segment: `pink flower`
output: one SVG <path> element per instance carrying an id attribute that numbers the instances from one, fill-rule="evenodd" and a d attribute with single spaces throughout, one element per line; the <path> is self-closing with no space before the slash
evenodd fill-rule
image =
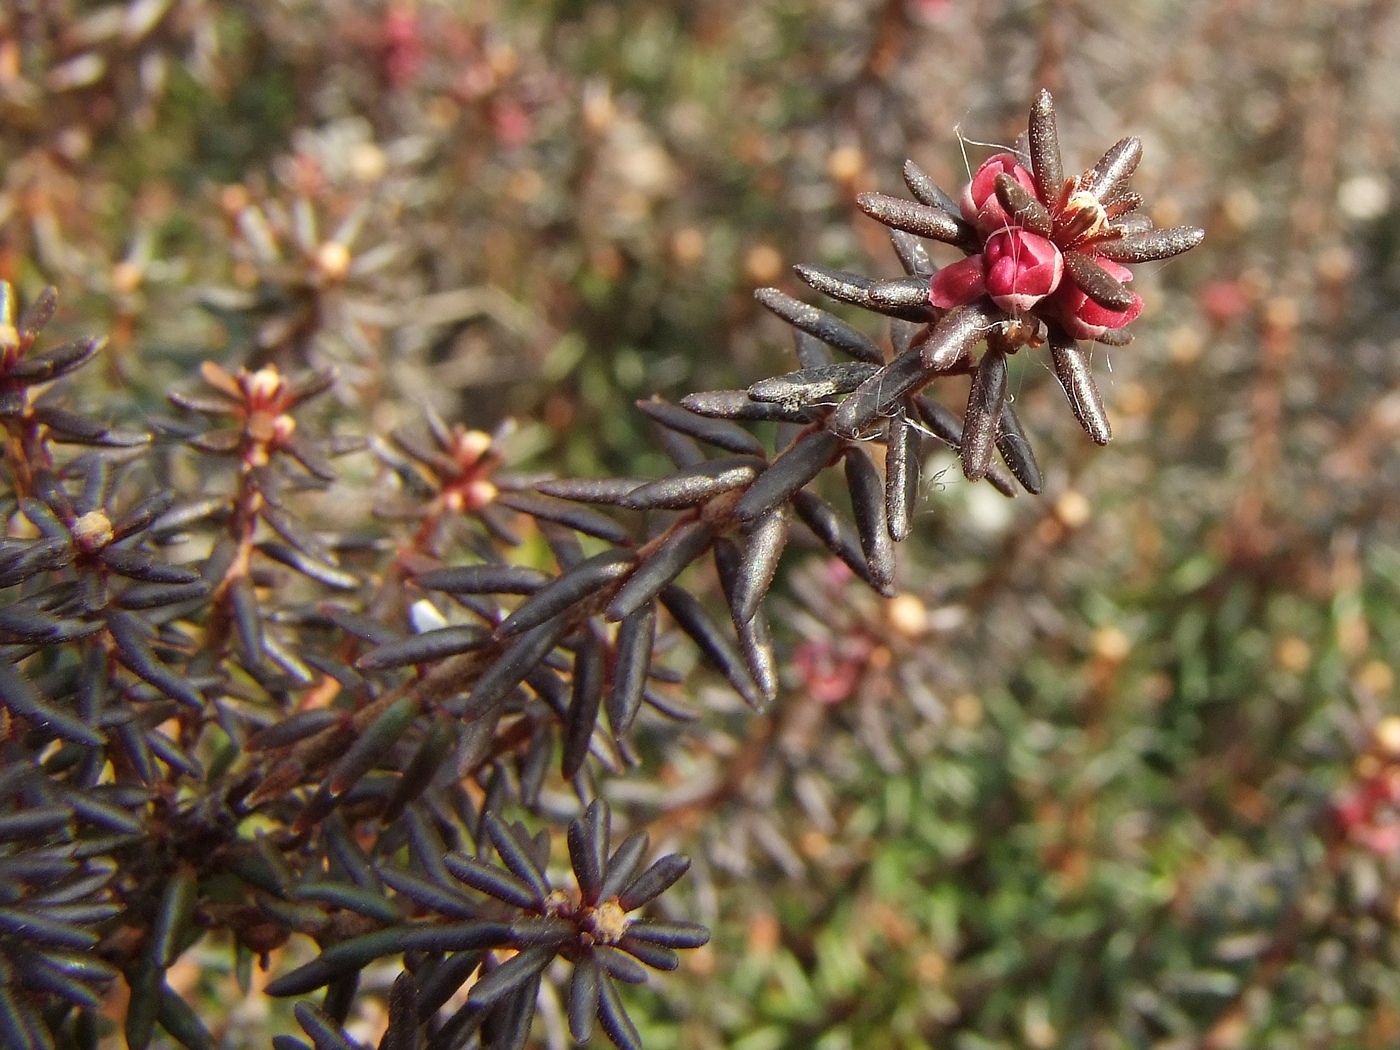
<path id="1" fill-rule="evenodd" d="M 1395 803 L 1397 783 L 1395 775 L 1382 773 L 1369 779 L 1354 787 L 1334 803 L 1334 812 L 1343 831 L 1351 841 L 1380 856 L 1391 856 L 1400 851 L 1400 822 L 1397 818 Z"/>
<path id="2" fill-rule="evenodd" d="M 1018 228 L 1009 228 L 993 234 L 986 242 L 984 255 L 986 289 L 997 306 L 1012 314 L 1024 313 L 1059 286 L 1063 273 L 1063 258 L 1057 246 L 1046 238 Z"/>
<path id="3" fill-rule="evenodd" d="M 1143 303 L 1140 296 L 1133 294 L 1133 304 L 1125 311 L 1113 311 L 1090 300 L 1087 295 L 1071 282 L 1066 281 L 1056 294 L 1054 304 L 1061 324 L 1070 335 L 1077 339 L 1097 339 L 1108 330 L 1121 328 L 1137 319 L 1141 312 Z M 1126 267 L 1113 261 L 1099 257 L 1095 260 L 1112 276 L 1124 284 L 1132 279 L 1132 272 Z"/>
<path id="4" fill-rule="evenodd" d="M 534 132 L 534 123 L 530 114 L 521 104 L 509 98 L 498 98 L 493 107 L 492 120 L 498 141 L 504 145 L 513 147 L 525 144 Z"/>
<path id="5" fill-rule="evenodd" d="M 425 46 L 417 15 L 405 5 L 393 5 L 385 13 L 381 29 L 383 74 L 390 86 L 395 88 L 409 86 L 416 78 L 423 62 Z"/>
<path id="6" fill-rule="evenodd" d="M 864 670 L 868 665 L 871 646 L 868 640 L 857 636 L 846 640 L 845 644 L 835 644 L 822 640 L 808 640 L 799 645 L 793 659 L 803 685 L 812 699 L 824 706 L 833 705 L 850 697 L 857 688 Z"/>
<path id="7" fill-rule="evenodd" d="M 949 308 L 973 302 L 986 294 L 984 259 L 980 253 L 966 258 L 941 269 L 932 277 L 930 298 L 933 305 L 942 308 Z"/>
<path id="8" fill-rule="evenodd" d="M 981 165 L 963 192 L 960 203 L 963 217 L 985 236 L 1014 225 L 995 194 L 995 182 L 998 175 L 1004 172 L 1010 175 L 1035 197 L 1036 191 L 1032 174 L 1018 163 L 1016 156 L 1010 153 L 1001 153 L 990 158 Z"/>

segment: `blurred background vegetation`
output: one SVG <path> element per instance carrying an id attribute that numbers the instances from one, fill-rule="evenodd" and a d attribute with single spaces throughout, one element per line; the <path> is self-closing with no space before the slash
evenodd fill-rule
<path id="1" fill-rule="evenodd" d="M 910 156 L 954 193 L 993 143 L 1013 141 L 1038 86 L 1056 93 L 1067 168 L 1085 167 L 1122 134 L 1141 134 L 1147 154 L 1136 180 L 1160 224 L 1204 224 L 1208 241 L 1184 258 L 1137 271 L 1148 306 L 1131 347 L 1096 352 L 1117 438 L 1106 451 L 1089 445 L 1039 353 L 1017 355 L 1011 389 L 1047 473 L 1047 495 L 1008 501 L 945 464 L 901 558 L 903 597 L 886 602 L 823 562 L 790 555 L 775 614 L 785 665 L 783 698 L 765 717 L 712 716 L 644 776 L 614 781 L 606 792 L 696 859 L 692 912 L 716 926 L 715 943 L 632 1001 L 648 1048 L 847 1048 L 1389 1047 L 1400 1045 L 1400 727 L 1393 676 L 1400 637 L 1400 199 L 1400 18 L 1390 0 L 1022 0 L 243 0 L 7 0 L 0 12 L 0 279 L 61 288 L 60 329 L 111 334 L 90 393 L 117 420 L 158 412 L 166 388 L 207 356 L 235 366 L 289 341 L 307 362 L 335 362 L 346 380 L 332 426 L 363 434 L 415 419 L 424 405 L 485 430 L 514 416 L 513 461 L 566 475 L 657 475 L 665 463 L 631 400 L 748 383 L 793 365 L 787 331 L 750 297 L 763 284 L 803 295 L 788 266 L 804 261 L 889 276 L 900 272 L 879 227 L 853 207 L 860 190 L 899 191 L 899 165 Z M 291 1026 L 284 1004 L 239 999 L 224 953 L 169 976 L 205 1003 L 226 1047 L 257 1047 Z M 384 1022 L 370 997 L 351 1030 L 372 1039 Z M 559 1044 L 557 1015 L 538 1045 Z"/>

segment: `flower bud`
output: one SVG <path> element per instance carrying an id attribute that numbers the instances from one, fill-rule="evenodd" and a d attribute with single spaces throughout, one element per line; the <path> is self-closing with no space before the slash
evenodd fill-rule
<path id="1" fill-rule="evenodd" d="M 960 202 L 963 217 L 986 236 L 1015 224 L 999 201 L 995 191 L 996 176 L 1004 172 L 1010 175 L 1032 195 L 1037 196 L 1032 174 L 1018 163 L 1016 156 L 1011 153 L 1001 153 L 990 158 L 982 164 L 964 190 Z"/>
<path id="2" fill-rule="evenodd" d="M 1047 238 L 1019 229 L 1007 229 L 990 236 L 984 253 L 986 289 L 997 306 L 1012 314 L 1024 313 L 1059 286 L 1064 270 L 1063 258 L 1057 246 Z"/>
<path id="3" fill-rule="evenodd" d="M 1097 304 L 1069 280 L 1055 294 L 1054 307 L 1061 323 L 1068 334 L 1077 339 L 1097 339 L 1108 330 L 1122 328 L 1135 320 L 1141 312 L 1143 303 L 1140 296 L 1133 294 L 1133 303 L 1127 310 L 1115 311 Z M 1108 259 L 1096 257 L 1096 262 L 1113 277 L 1124 284 L 1132 279 L 1132 273 L 1127 267 Z"/>

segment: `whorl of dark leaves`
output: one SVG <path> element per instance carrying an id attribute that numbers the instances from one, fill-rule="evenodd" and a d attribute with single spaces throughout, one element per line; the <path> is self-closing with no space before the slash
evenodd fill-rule
<path id="1" fill-rule="evenodd" d="M 709 931 L 694 923 L 655 920 L 631 916 L 670 888 L 687 871 L 690 861 L 674 853 L 643 866 L 648 844 L 646 833 L 635 833 L 611 849 L 611 816 L 606 805 L 596 800 L 567 830 L 572 885 L 556 886 L 548 879 L 549 835 L 531 836 L 521 823 L 506 824 L 490 811 L 481 815 L 480 846 L 495 851 L 499 865 L 469 852 L 445 852 L 432 830 L 411 819 L 402 832 L 410 842 L 411 867 L 402 869 L 388 859 L 359 855 L 336 882 L 303 883 L 291 894 L 298 899 L 336 899 L 379 927 L 326 945 L 315 959 L 273 981 L 266 990 L 273 996 L 301 995 L 354 977 L 369 961 L 403 953 L 409 968 L 396 982 L 390 1001 L 390 1022 L 380 1048 L 424 1045 L 430 1050 L 459 1046 L 472 1032 L 489 1031 L 492 1046 L 520 1046 L 527 1038 L 542 974 L 556 957 L 573 964 L 568 994 L 569 1028 L 577 1042 L 588 1042 L 596 1022 L 622 1050 L 641 1046 L 617 992 L 616 982 L 641 983 L 647 967 L 669 971 L 678 965 L 677 949 L 696 948 L 708 942 Z M 303 1003 L 296 1008 L 299 1021 L 315 1047 L 350 1045 L 334 1012 Z M 467 992 L 464 1004 L 448 1014 L 442 1007 L 463 987 Z"/>
<path id="2" fill-rule="evenodd" d="M 107 857 L 90 855 L 107 832 L 100 821 L 89 819 L 69 799 L 69 793 L 48 782 L 24 754 L 21 745 L 7 745 L 0 777 L 0 1046 L 24 1048 L 52 1045 L 48 1019 L 98 1007 L 118 971 L 94 953 L 103 925 L 122 911 L 110 889 L 116 865 Z"/>

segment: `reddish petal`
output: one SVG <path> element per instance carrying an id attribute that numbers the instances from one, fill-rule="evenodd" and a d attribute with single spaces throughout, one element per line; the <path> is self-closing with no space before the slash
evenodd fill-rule
<path id="1" fill-rule="evenodd" d="M 1034 196 L 1036 191 L 1031 173 L 1020 165 L 1015 155 L 1010 153 L 1001 153 L 990 158 L 981 165 L 963 192 L 960 202 L 963 217 L 986 236 L 1013 225 L 1010 218 L 995 195 L 995 181 L 998 174 L 1008 173 Z"/>
<path id="2" fill-rule="evenodd" d="M 1130 282 L 1133 278 L 1133 272 L 1126 266 L 1116 261 L 1095 256 L 1095 261 L 1107 272 L 1121 283 Z"/>
<path id="3" fill-rule="evenodd" d="M 1089 325 L 1100 325 L 1107 329 L 1122 328 L 1138 318 L 1143 306 L 1143 299 L 1134 293 L 1132 306 L 1124 311 L 1116 311 L 1108 309 L 1087 299 L 1078 312 L 1078 316 Z"/>
<path id="4" fill-rule="evenodd" d="M 1143 303 L 1141 297 L 1135 294 L 1133 305 L 1124 311 L 1109 310 L 1092 301 L 1081 290 L 1066 281 L 1055 297 L 1054 303 L 1061 323 L 1068 333 L 1076 339 L 1097 339 L 1107 330 L 1121 328 L 1137 319 L 1141 312 Z"/>
<path id="5" fill-rule="evenodd" d="M 931 301 L 933 305 L 942 308 L 949 308 L 970 303 L 982 297 L 986 292 L 983 255 L 971 256 L 943 268 L 934 275 L 931 282 Z"/>

